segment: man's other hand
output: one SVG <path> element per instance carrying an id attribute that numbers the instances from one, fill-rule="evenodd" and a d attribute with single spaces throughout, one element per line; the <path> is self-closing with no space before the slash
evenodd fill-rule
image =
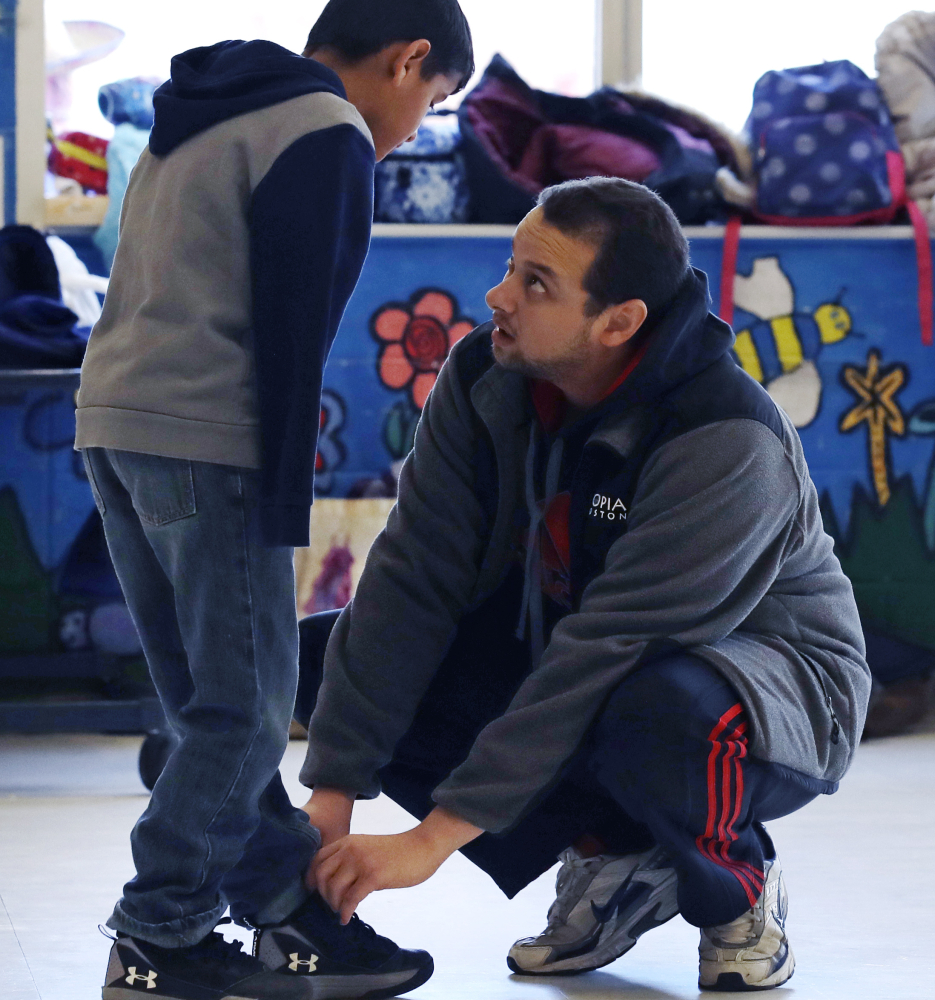
<path id="1" fill-rule="evenodd" d="M 311 824 L 319 829 L 322 840 L 322 849 L 349 835 L 351 817 L 355 798 L 354 793 L 332 788 L 316 787 L 310 799 L 302 808 L 309 818 Z M 306 880 L 310 887 L 314 886 L 316 869 L 319 861 L 321 850 L 313 858 L 310 864 Z"/>
<path id="2" fill-rule="evenodd" d="M 455 850 L 479 836 L 483 831 L 438 806 L 418 827 L 400 834 L 380 836 L 364 835 L 350 835 L 321 849 L 310 872 L 321 895 L 339 916 L 342 924 L 347 924 L 360 902 L 375 890 L 415 886 L 427 880 Z"/>

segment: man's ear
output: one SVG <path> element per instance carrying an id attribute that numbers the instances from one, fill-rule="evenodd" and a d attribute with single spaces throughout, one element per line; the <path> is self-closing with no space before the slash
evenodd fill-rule
<path id="1" fill-rule="evenodd" d="M 408 77 L 414 74 L 420 74 L 425 59 L 431 50 L 431 42 L 426 39 L 420 39 L 406 44 L 405 42 L 392 56 L 391 70 L 394 84 L 398 86 Z"/>
<path id="2" fill-rule="evenodd" d="M 648 312 L 645 302 L 639 299 L 633 299 L 607 308 L 606 313 L 606 321 L 599 337 L 602 344 L 607 347 L 618 347 L 630 340 L 642 326 L 646 319 Z"/>

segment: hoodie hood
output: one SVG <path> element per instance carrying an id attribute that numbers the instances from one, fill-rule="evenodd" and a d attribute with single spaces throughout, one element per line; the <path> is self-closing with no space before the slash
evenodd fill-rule
<path id="1" fill-rule="evenodd" d="M 638 364 L 621 384 L 593 413 L 617 410 L 626 406 L 652 403 L 676 387 L 699 374 L 730 351 L 734 342 L 734 335 L 729 325 L 710 312 L 710 302 L 706 273 L 691 267 L 674 299 L 647 333 Z"/>
<path id="2" fill-rule="evenodd" d="M 545 380 L 529 379 L 530 399 L 543 427 L 564 437 L 585 436 L 606 416 L 637 406 L 650 404 L 703 371 L 730 351 L 735 339 L 731 327 L 709 311 L 711 304 L 705 272 L 690 267 L 675 297 L 652 324 L 638 332 L 636 350 L 626 370 L 604 399 L 566 427 L 561 427 L 567 401 L 560 389 Z"/>
<path id="3" fill-rule="evenodd" d="M 246 41 L 234 40 L 189 50 L 172 58 L 170 79 L 156 90 L 153 98 L 154 122 L 149 144 L 150 151 L 157 156 L 165 156 L 190 138 L 228 119 L 310 93 L 327 92 L 346 100 L 346 93 L 338 75 L 320 63 L 298 55 L 274 43 L 262 40 Z"/>

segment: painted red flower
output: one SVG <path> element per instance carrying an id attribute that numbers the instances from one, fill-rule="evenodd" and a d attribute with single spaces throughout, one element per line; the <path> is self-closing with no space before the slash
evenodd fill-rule
<path id="1" fill-rule="evenodd" d="M 422 289 L 414 294 L 408 303 L 389 303 L 375 313 L 371 322 L 372 333 L 382 344 L 378 362 L 378 373 L 383 384 L 392 389 L 408 389 L 414 404 L 420 411 L 452 346 L 475 327 L 474 320 L 460 316 L 457 300 L 449 293 L 435 289 Z"/>

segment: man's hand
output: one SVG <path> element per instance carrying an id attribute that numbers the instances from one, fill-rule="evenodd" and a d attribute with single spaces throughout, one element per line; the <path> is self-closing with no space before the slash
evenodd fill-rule
<path id="1" fill-rule="evenodd" d="M 353 806 L 355 798 L 354 793 L 332 788 L 316 787 L 310 799 L 302 808 L 307 814 L 311 824 L 319 829 L 322 840 L 322 848 L 326 847 L 347 836 L 349 832 Z M 311 861 L 306 880 L 310 887 L 314 886 L 316 870 L 320 860 L 320 850 Z"/>
<path id="2" fill-rule="evenodd" d="M 347 924 L 360 902 L 374 890 L 409 887 L 427 880 L 455 850 L 479 836 L 483 831 L 438 806 L 418 827 L 400 834 L 384 836 L 353 835 L 345 837 L 320 851 L 313 869 L 317 887 L 322 896 L 339 915 L 342 923 Z"/>

